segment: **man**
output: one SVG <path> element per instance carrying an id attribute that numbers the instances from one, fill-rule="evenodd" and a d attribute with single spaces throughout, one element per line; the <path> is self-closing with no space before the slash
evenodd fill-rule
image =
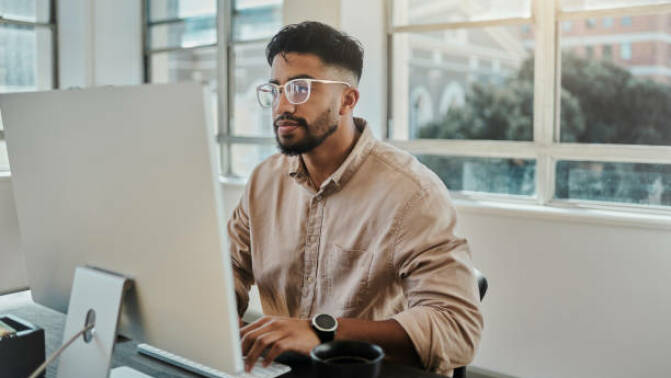
<path id="1" fill-rule="evenodd" d="M 472 360 L 478 344 L 483 322 L 479 307 L 479 296 L 466 241 L 454 235 L 455 213 L 446 188 L 439 178 L 409 154 L 376 140 L 364 120 L 352 116 L 359 98 L 358 83 L 362 73 L 363 51 L 357 41 L 328 26 L 314 21 L 284 27 L 269 43 L 265 52 L 271 68 L 271 81 L 258 87 L 259 103 L 272 108 L 276 138 L 281 152 L 262 162 L 252 173 L 240 202 L 228 224 L 239 314 L 247 310 L 249 285 L 257 283 L 265 317 L 241 329 L 243 352 L 248 370 L 264 351 L 267 363 L 286 350 L 306 354 L 320 343 L 334 338 L 366 341 L 382 346 L 390 360 L 411 364 L 449 375 L 455 367 L 464 365 Z"/>

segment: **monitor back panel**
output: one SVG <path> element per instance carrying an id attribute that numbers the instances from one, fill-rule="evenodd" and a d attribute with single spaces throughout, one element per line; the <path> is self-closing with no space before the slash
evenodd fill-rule
<path id="1" fill-rule="evenodd" d="M 66 312 L 75 266 L 90 265 L 125 275 L 135 279 L 135 288 L 126 299 L 122 320 L 123 330 L 138 339 L 227 372 L 241 371 L 242 366 L 232 274 L 225 242 L 221 195 L 216 172 L 216 149 L 212 130 L 207 123 L 203 87 L 193 83 L 115 87 L 0 95 L 0 103 L 8 147 L 17 212 L 31 290 L 35 301 L 62 312 Z"/>

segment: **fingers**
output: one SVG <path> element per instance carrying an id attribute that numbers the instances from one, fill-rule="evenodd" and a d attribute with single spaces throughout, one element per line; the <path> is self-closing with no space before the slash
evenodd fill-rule
<path id="1" fill-rule="evenodd" d="M 265 357 L 263 362 L 263 366 L 266 367 L 273 361 L 281 354 L 289 350 L 289 347 L 286 341 L 281 340 L 274 343 Z"/>
<path id="2" fill-rule="evenodd" d="M 243 355 L 246 355 L 245 368 L 249 373 L 263 351 L 269 351 L 265 358 L 264 365 L 267 366 L 282 353 L 286 351 L 294 351 L 299 353 L 308 354 L 313 347 L 319 344 L 319 339 L 312 329 L 310 328 L 309 321 L 302 319 L 296 319 L 273 317 L 266 317 L 246 326 L 241 329 L 241 344 Z"/>
<path id="3" fill-rule="evenodd" d="M 242 337 L 241 340 L 241 346 L 243 355 L 247 355 L 258 337 L 264 334 L 268 333 L 274 329 L 271 326 L 272 322 L 267 322 L 257 327 L 252 329 L 248 329 L 243 333 L 241 332 Z M 246 328 L 250 326 L 244 327 Z"/>
<path id="4" fill-rule="evenodd" d="M 241 328 L 240 331 L 241 337 L 250 332 L 265 325 L 273 320 L 271 317 L 263 317 L 252 323 L 246 325 Z"/>
<path id="5" fill-rule="evenodd" d="M 249 373 L 253 367 L 256 362 L 263 352 L 269 347 L 275 345 L 276 342 L 282 338 L 282 334 L 278 332 L 269 332 L 261 335 L 256 338 L 251 348 L 247 354 L 245 360 L 246 369 Z"/>

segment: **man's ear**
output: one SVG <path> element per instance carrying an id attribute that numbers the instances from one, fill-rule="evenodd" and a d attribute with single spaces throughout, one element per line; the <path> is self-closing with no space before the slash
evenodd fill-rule
<path id="1" fill-rule="evenodd" d="M 353 87 L 348 87 L 343 93 L 341 99 L 341 104 L 339 112 L 339 115 L 344 115 L 348 113 L 352 113 L 354 108 L 358 102 L 359 96 L 360 95 L 358 89 Z"/>

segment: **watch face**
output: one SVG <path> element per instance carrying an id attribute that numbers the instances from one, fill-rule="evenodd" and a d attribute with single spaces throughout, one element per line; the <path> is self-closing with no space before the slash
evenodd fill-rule
<path id="1" fill-rule="evenodd" d="M 329 331 L 333 330 L 336 326 L 337 322 L 335 318 L 327 314 L 318 314 L 314 319 L 314 323 L 317 328 L 323 331 Z"/>

